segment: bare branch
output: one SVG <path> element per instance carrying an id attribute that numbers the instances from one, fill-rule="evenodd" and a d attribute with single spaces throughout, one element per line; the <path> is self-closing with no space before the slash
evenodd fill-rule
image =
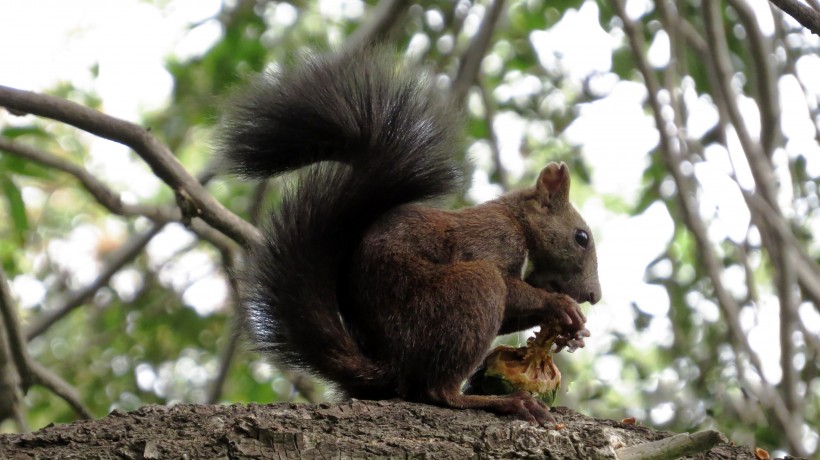
<path id="1" fill-rule="evenodd" d="M 28 365 L 34 379 L 37 384 L 46 388 L 68 403 L 81 418 L 86 419 L 94 419 L 94 415 L 88 407 L 83 403 L 78 391 L 60 377 L 36 361 L 29 359 Z"/>
<path id="2" fill-rule="evenodd" d="M 112 213 L 122 216 L 143 216 L 155 221 L 181 220 L 181 215 L 178 209 L 165 209 L 152 206 L 134 205 L 123 203 L 120 196 L 86 170 L 70 162 L 56 156 L 24 144 L 0 137 L 0 149 L 8 153 L 64 172 L 74 176 L 95 199 Z"/>
<path id="3" fill-rule="evenodd" d="M 48 389 L 69 403 L 80 416 L 87 419 L 93 418 L 93 414 L 82 402 L 77 391 L 67 383 L 31 358 L 28 353 L 26 343 L 19 327 L 19 323 L 16 313 L 16 305 L 14 305 L 4 272 L 0 268 L 0 309 L 2 309 L 2 320 L 0 325 L 4 325 L 3 329 L 9 333 L 4 334 L 9 343 L 9 347 L 13 352 L 19 375 L 24 377 L 20 383 L 23 390 L 27 389 L 30 383 L 36 383 Z"/>
<path id="4" fill-rule="evenodd" d="M 32 383 L 32 378 L 28 371 L 28 367 L 26 366 L 27 354 L 24 337 L 20 325 L 19 319 L 17 315 L 16 306 L 13 300 L 4 271 L 0 267 L 0 311 L 7 336 L 10 354 L 17 368 L 21 387 L 24 393 Z"/>
<path id="5" fill-rule="evenodd" d="M 359 27 L 345 42 L 345 49 L 352 50 L 378 43 L 384 43 L 389 41 L 387 38 L 407 9 L 411 3 L 406 0 L 381 0 L 372 13 L 370 18 Z"/>
<path id="6" fill-rule="evenodd" d="M 794 272 L 794 256 L 789 245 L 776 238 L 767 229 L 772 222 L 783 218 L 777 202 L 773 167 L 769 158 L 758 143 L 754 142 L 741 116 L 737 96 L 731 87 L 730 82 L 733 71 L 724 30 L 719 0 L 707 0 L 704 10 L 704 21 L 708 38 L 713 45 L 710 49 L 711 59 L 708 60 L 714 73 L 718 91 L 717 97 L 723 101 L 727 113 L 742 145 L 745 155 L 755 181 L 755 188 L 773 211 L 764 215 L 754 215 L 755 208 L 750 208 L 753 214 L 753 218 L 761 233 L 769 258 L 775 266 L 776 283 L 780 305 L 780 322 L 781 362 L 783 380 L 780 386 L 788 410 L 793 420 L 797 419 L 801 410 L 797 394 L 797 372 L 792 362 L 795 351 L 791 336 L 797 321 L 796 304 L 793 298 L 793 288 L 796 278 Z M 769 69 L 764 68 L 760 77 L 765 79 Z M 754 28 L 747 33 L 754 35 L 757 30 Z M 773 107 L 767 107 L 769 111 L 777 110 Z M 793 422 L 786 426 L 794 426 Z"/>
<path id="7" fill-rule="evenodd" d="M 505 0 L 494 0 L 489 10 L 486 11 L 478 30 L 470 45 L 462 56 L 460 66 L 453 82 L 451 90 L 453 99 L 460 104 L 464 101 L 470 88 L 476 83 L 480 70 L 480 65 L 488 50 L 495 27 L 503 11 Z"/>
<path id="8" fill-rule="evenodd" d="M 774 76 L 774 59 L 772 46 L 770 41 L 765 39 L 760 29 L 756 15 L 747 0 L 729 0 L 729 4 L 734 8 L 747 33 L 751 59 L 755 69 L 754 73 L 757 91 L 757 101 L 760 111 L 761 141 L 763 152 L 770 159 L 774 151 L 775 145 L 780 141 L 780 130 L 778 96 L 778 90 L 776 80 Z"/>
<path id="9" fill-rule="evenodd" d="M 684 222 L 693 236 L 705 270 L 711 281 L 722 313 L 726 320 L 733 341 L 739 350 L 743 350 L 761 378 L 764 395 L 759 400 L 774 409 L 775 419 L 780 423 L 787 435 L 791 448 L 798 452 L 802 452 L 799 430 L 781 397 L 764 378 L 759 357 L 751 347 L 739 319 L 740 307 L 723 285 L 721 278 L 722 265 L 709 242 L 705 225 L 700 217 L 690 182 L 681 170 L 678 152 L 666 128 L 666 121 L 661 114 L 663 106 L 658 97 L 660 86 L 643 53 L 644 47 L 643 37 L 636 25 L 626 14 L 623 0 L 612 0 L 615 11 L 622 21 L 637 66 L 644 79 L 648 92 L 648 96 L 659 135 L 664 161 L 678 188 L 677 196 Z M 710 39 L 713 44 L 711 48 L 715 49 L 715 42 Z"/>
<path id="10" fill-rule="evenodd" d="M 510 185 L 506 170 L 504 168 L 501 161 L 499 144 L 497 135 L 494 128 L 495 112 L 495 104 L 485 85 L 479 83 L 479 88 L 485 110 L 485 116 L 488 133 L 488 139 L 491 151 L 496 174 L 499 183 L 504 191 L 508 190 Z"/>
<path id="11" fill-rule="evenodd" d="M 158 224 L 142 234 L 136 235 L 129 241 L 121 246 L 111 257 L 107 265 L 94 282 L 87 286 L 68 294 L 62 305 L 41 315 L 27 329 L 25 335 L 28 341 L 41 334 L 56 322 L 78 307 L 82 305 L 100 289 L 108 283 L 112 276 L 135 258 L 164 226 L 164 224 Z"/>
<path id="12" fill-rule="evenodd" d="M 820 11 L 818 11 L 816 6 L 813 8 L 803 4 L 796 0 L 769 0 L 787 14 L 796 20 L 802 25 L 816 35 L 820 35 Z"/>
<path id="13" fill-rule="evenodd" d="M 16 309 L 5 273 L 0 266 L 0 422 L 11 416 L 21 431 L 28 429 L 22 402 L 23 397 L 21 388 L 30 384 L 31 376 L 27 366 L 24 345 L 21 345 Z M 23 381 L 21 376 L 25 376 L 25 385 Z"/>
<path id="14" fill-rule="evenodd" d="M 188 218 L 198 216 L 220 231 L 244 245 L 249 245 L 261 241 L 261 234 L 257 229 L 225 208 L 203 188 L 197 180 L 191 176 L 167 148 L 141 126 L 107 115 L 76 103 L 52 96 L 0 86 L 0 106 L 4 106 L 14 113 L 28 113 L 60 121 L 101 137 L 129 146 L 146 161 L 156 175 L 173 189 L 184 216 Z"/>

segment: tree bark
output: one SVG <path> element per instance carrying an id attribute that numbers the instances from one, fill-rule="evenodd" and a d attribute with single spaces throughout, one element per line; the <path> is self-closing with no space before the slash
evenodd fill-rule
<path id="1" fill-rule="evenodd" d="M 489 458 L 618 459 L 618 449 L 671 437 L 673 433 L 659 432 L 643 426 L 587 417 L 565 408 L 553 409 L 556 425 L 546 428 L 480 411 L 455 410 L 398 401 L 351 401 L 336 405 L 331 404 L 207 405 L 147 406 L 132 412 L 115 411 L 101 419 L 47 427 L 35 433 L 0 435 L 0 458 L 127 458 L 131 459 L 172 458 L 370 458 L 376 457 Z M 750 448 L 722 444 L 689 458 L 708 459 L 755 459 Z"/>

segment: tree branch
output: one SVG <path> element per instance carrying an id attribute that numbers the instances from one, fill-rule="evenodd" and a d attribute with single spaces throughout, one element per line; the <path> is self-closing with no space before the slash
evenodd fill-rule
<path id="1" fill-rule="evenodd" d="M 504 191 L 509 190 L 509 181 L 507 173 L 502 164 L 501 160 L 500 149 L 497 135 L 494 128 L 494 122 L 496 114 L 496 110 L 494 102 L 485 85 L 481 83 L 479 78 L 479 90 L 485 110 L 485 116 L 487 128 L 489 145 L 492 153 L 492 157 L 498 182 Z"/>
<path id="2" fill-rule="evenodd" d="M 403 15 L 411 3 L 406 0 L 382 0 L 374 9 L 369 19 L 357 28 L 357 29 L 345 42 L 345 49 L 349 50 L 353 50 L 377 43 L 383 43 L 388 42 L 388 36 Z"/>
<path id="3" fill-rule="evenodd" d="M 261 234 L 257 229 L 225 208 L 203 188 L 199 182 L 189 174 L 169 150 L 141 126 L 107 115 L 76 103 L 52 96 L 15 89 L 0 85 L 0 104 L 16 114 L 29 113 L 66 123 L 93 134 L 131 147 L 151 168 L 154 173 L 174 190 L 183 213 L 186 218 L 198 216 L 214 227 L 241 244 L 248 246 L 261 241 Z"/>
<path id="4" fill-rule="evenodd" d="M 452 98 L 460 104 L 462 104 L 468 93 L 470 88 L 474 85 L 478 78 L 481 63 L 488 50 L 495 27 L 503 11 L 505 0 L 494 0 L 490 9 L 486 11 L 478 30 L 470 45 L 461 57 L 461 62 L 451 88 Z"/>
<path id="5" fill-rule="evenodd" d="M 615 11 L 622 21 L 634 59 L 647 87 L 649 101 L 660 138 L 661 150 L 665 163 L 673 178 L 678 189 L 677 197 L 684 222 L 695 240 L 696 246 L 707 274 L 712 282 L 719 306 L 726 320 L 733 341 L 748 357 L 761 379 L 764 395 L 759 400 L 774 409 L 775 417 L 785 431 L 791 447 L 796 452 L 802 452 L 802 446 L 799 435 L 799 427 L 794 425 L 794 421 L 781 397 L 764 378 L 759 357 L 751 347 L 739 319 L 740 307 L 725 288 L 721 280 L 721 263 L 710 244 L 705 225 L 698 213 L 698 208 L 689 182 L 680 168 L 680 158 L 670 139 L 662 113 L 662 104 L 658 99 L 659 84 L 643 53 L 644 47 L 643 37 L 636 25 L 626 14 L 623 0 L 611 0 Z M 718 45 L 710 38 L 712 49 Z"/>
<path id="6" fill-rule="evenodd" d="M 788 410 L 792 419 L 796 420 L 800 411 L 797 394 L 797 372 L 792 363 L 795 350 L 791 337 L 794 326 L 797 321 L 796 304 L 793 298 L 792 288 L 796 279 L 792 261 L 796 259 L 789 245 L 770 234 L 769 225 L 772 220 L 783 219 L 777 200 L 775 186 L 776 182 L 771 161 L 759 144 L 753 141 L 740 112 L 737 97 L 730 84 L 733 71 L 724 30 L 719 0 L 707 0 L 704 9 L 704 22 L 708 39 L 714 45 L 709 49 L 711 57 L 708 61 L 714 73 L 718 91 L 717 97 L 723 100 L 726 110 L 739 139 L 755 181 L 755 188 L 771 208 L 773 212 L 763 215 L 753 216 L 762 236 L 769 257 L 776 268 L 775 273 L 780 309 L 781 366 L 783 374 L 783 380 L 780 386 Z M 764 74 L 760 78 L 765 78 L 767 70 L 763 69 Z M 755 34 L 755 28 L 748 33 Z M 749 210 L 754 213 L 754 207 Z M 794 422 L 788 426 L 794 426 Z"/>
<path id="7" fill-rule="evenodd" d="M 820 35 L 820 12 L 813 8 L 803 4 L 796 0 L 770 0 L 772 4 L 776 5 L 781 10 L 793 18 L 815 35 Z"/>
<path id="8" fill-rule="evenodd" d="M 9 348 L 12 352 L 18 372 L 21 379 L 20 386 L 23 391 L 27 390 L 33 382 L 48 389 L 66 401 L 82 418 L 89 419 L 93 418 L 93 414 L 82 402 L 76 389 L 31 358 L 28 353 L 25 340 L 19 326 L 19 321 L 16 314 L 16 306 L 13 302 L 5 274 L 0 268 L 0 307 L 4 329 L 9 334 L 4 334 L 8 341 Z"/>
<path id="9" fill-rule="evenodd" d="M 774 76 L 774 63 L 772 46 L 770 41 L 765 39 L 759 27 L 757 17 L 747 0 L 729 0 L 729 4 L 734 8 L 747 33 L 751 59 L 755 69 L 754 73 L 757 91 L 757 103 L 760 111 L 761 141 L 763 152 L 767 158 L 771 158 L 780 139 L 780 129 L 777 81 Z"/>
<path id="10" fill-rule="evenodd" d="M 103 206 L 114 214 L 122 216 L 143 216 L 154 221 L 181 220 L 181 215 L 178 209 L 165 209 L 154 206 L 134 205 L 123 203 L 120 196 L 86 170 L 68 161 L 30 146 L 4 138 L 0 136 L 0 150 L 27 160 L 47 166 L 69 174 L 76 178 L 89 193 Z"/>
<path id="11" fill-rule="evenodd" d="M 78 391 L 60 377 L 36 361 L 29 359 L 28 366 L 36 383 L 49 390 L 69 404 L 82 419 L 90 420 L 95 418 L 90 409 L 83 403 Z"/>
<path id="12" fill-rule="evenodd" d="M 78 307 L 82 305 L 100 289 L 108 283 L 113 275 L 134 259 L 159 232 L 165 224 L 157 224 L 147 231 L 133 237 L 119 248 L 112 254 L 108 263 L 94 282 L 69 294 L 61 306 L 40 315 L 27 329 L 25 335 L 29 341 L 41 334 L 56 322 Z"/>

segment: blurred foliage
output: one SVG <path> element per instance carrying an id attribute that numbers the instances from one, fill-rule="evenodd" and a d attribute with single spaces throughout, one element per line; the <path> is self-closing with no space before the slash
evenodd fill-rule
<path id="1" fill-rule="evenodd" d="M 661 319 L 633 304 L 634 334 L 615 333 L 606 338 L 611 348 L 600 356 L 560 354 L 556 360 L 566 383 L 558 402 L 593 415 L 620 419 L 631 416 L 665 429 L 683 432 L 715 425 L 736 440 L 772 449 L 788 446 L 784 435 L 760 413 L 742 411 L 743 404 L 758 407 L 746 392 L 736 356 L 724 319 L 704 316 L 703 308 L 716 309 L 711 284 L 693 238 L 683 221 L 676 217 L 669 247 L 647 268 L 646 281 L 664 288 L 669 298 L 669 312 Z M 205 402 L 233 330 L 230 297 L 220 308 L 202 313 L 185 300 L 185 293 L 197 279 L 176 280 L 171 274 L 174 264 L 188 254 L 205 255 L 212 271 L 227 279 L 220 254 L 204 242 L 193 242 L 154 261 L 144 254 L 126 267 L 135 290 L 108 286 L 30 343 L 31 356 L 72 384 L 96 415 L 152 403 Z M 595 196 L 615 215 L 637 216 L 659 203 L 674 217 L 681 214 L 674 190 L 669 192 L 669 172 L 657 148 L 651 152 L 635 202 L 595 193 L 593 171 L 580 146 L 570 144 L 562 136 L 584 105 L 608 96 L 586 81 L 574 80 L 561 65 L 541 62 L 532 43 L 532 32 L 549 29 L 585 3 L 580 0 L 509 0 L 505 19 L 498 25 L 480 79 L 488 107 L 477 89 L 468 96 L 467 152 L 485 151 L 493 141 L 486 111 L 513 116 L 528 126 L 519 149 L 528 169 L 521 175 L 511 175 L 498 164 L 483 167 L 491 182 L 513 187 L 533 181 L 539 165 L 556 160 L 568 161 L 575 176 L 573 198 L 581 203 Z M 183 60 L 169 55 L 166 67 L 175 83 L 167 109 L 145 115 L 144 122 L 193 172 L 208 168 L 211 129 L 218 120 L 220 103 L 235 87 L 269 66 L 292 58 L 305 49 L 327 50 L 339 47 L 369 16 L 330 16 L 310 1 L 279 2 L 236 0 L 213 18 L 222 24 L 222 37 L 201 55 Z M 111 216 L 67 175 L 0 152 L 0 187 L 5 218 L 0 218 L 0 263 L 10 279 L 34 278 L 43 289 L 43 297 L 20 311 L 24 323 L 56 308 L 68 294 L 88 283 L 90 278 L 55 260 L 58 244 L 78 244 L 74 236 L 90 231 L 96 244 L 90 272 L 98 272 L 111 251 L 148 226 L 144 220 Z M 441 74 L 453 76 L 488 1 L 412 1 L 392 36 L 398 50 L 414 49 L 411 54 Z M 241 350 L 236 354 L 219 400 L 229 402 L 286 400 L 299 397 L 286 378 L 255 354 Z M 22 141 L 79 164 L 89 165 L 88 136 L 77 136 L 75 130 L 39 119 L 26 126 L 0 126 L 0 136 Z M 817 220 L 819 179 L 807 171 L 805 155 L 788 159 L 796 200 L 804 200 L 806 212 L 790 221 L 799 239 L 808 247 L 813 237 L 810 223 Z M 622 43 L 612 49 L 611 73 L 621 80 L 643 81 L 611 2 L 597 0 L 600 27 Z M 804 342 L 799 349 L 806 363 L 799 371 L 805 397 L 804 417 L 807 436 L 815 436 L 820 420 L 820 402 L 817 357 Z M 750 257 L 760 261 L 752 270 L 757 284 L 770 293 L 774 277 L 758 243 L 726 241 L 717 248 L 725 266 L 739 267 Z M 36 387 L 25 397 L 31 427 L 73 420 L 74 412 L 53 394 Z M 209 189 L 227 207 L 249 219 L 254 186 L 216 178 Z M 684 47 L 679 67 L 701 97 L 715 91 L 707 66 L 694 47 Z M 742 36 L 729 33 L 729 47 L 742 91 L 754 94 L 754 58 Z M 803 53 L 817 52 L 817 44 L 779 24 L 776 38 L 786 57 L 780 73 L 793 72 L 793 61 Z M 656 40 L 665 20 L 648 2 L 641 30 L 647 45 Z M 635 336 L 655 327 L 660 319 L 669 323 L 669 339 L 649 347 L 636 343 Z M 700 1 L 677 1 L 678 14 L 699 31 L 703 28 Z M 102 104 L 98 96 L 63 84 L 52 92 L 96 108 Z M 536 91 L 513 93 L 507 90 L 527 78 L 537 81 Z M 620 380 L 602 380 L 598 374 L 601 363 L 616 367 Z M 168 188 L 160 187 L 149 203 L 170 203 L 173 198 Z M 731 7 L 724 7 L 725 27 L 731 31 L 737 16 Z M 275 206 L 281 184 L 276 180 L 265 203 Z M 276 20 L 278 8 L 295 13 L 294 21 Z M 716 141 L 712 131 L 697 141 L 705 145 Z M 745 309 L 754 309 L 757 301 L 738 299 Z M 367 1 L 363 10 L 372 12 L 376 2 Z M 454 201 L 459 204 L 471 202 L 466 194 Z M 661 80 L 665 69 L 652 69 Z M 14 426 L 8 421 L 0 427 L 8 431 Z M 159 9 L 169 2 L 155 1 Z"/>

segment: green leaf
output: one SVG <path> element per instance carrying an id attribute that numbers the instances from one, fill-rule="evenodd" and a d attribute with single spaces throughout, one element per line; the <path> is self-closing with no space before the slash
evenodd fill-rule
<path id="1" fill-rule="evenodd" d="M 21 243 L 25 240 L 25 236 L 29 228 L 29 224 L 25 209 L 25 205 L 20 190 L 11 178 L 8 175 L 4 174 L 0 176 L 0 184 L 7 202 L 9 211 L 17 238 Z"/>

